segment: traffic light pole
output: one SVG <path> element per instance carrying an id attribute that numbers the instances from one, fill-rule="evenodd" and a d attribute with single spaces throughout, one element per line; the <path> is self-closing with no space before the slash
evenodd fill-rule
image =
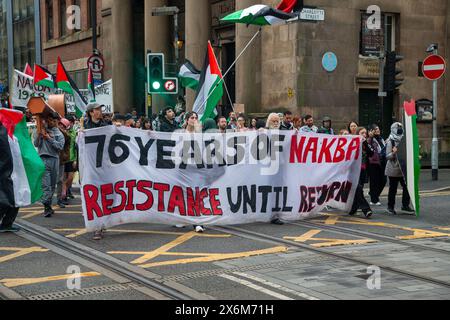
<path id="1" fill-rule="evenodd" d="M 384 81 L 385 57 L 385 53 L 381 50 L 379 59 L 380 61 L 379 84 L 379 91 L 378 95 L 380 99 L 381 117 L 381 124 L 380 124 L 383 131 L 384 132 L 385 132 L 384 123 L 384 99 L 387 95 L 387 94 L 384 89 Z"/>

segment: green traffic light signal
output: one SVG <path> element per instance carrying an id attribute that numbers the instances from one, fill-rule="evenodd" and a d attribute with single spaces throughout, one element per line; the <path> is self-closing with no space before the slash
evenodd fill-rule
<path id="1" fill-rule="evenodd" d="M 167 95 L 173 95 L 178 94 L 178 78 L 166 77 L 164 66 L 165 63 L 164 54 L 160 53 L 149 53 L 147 59 L 148 76 L 147 80 L 148 86 L 148 94 Z"/>
<path id="2" fill-rule="evenodd" d="M 156 90 L 160 90 L 161 88 L 161 83 L 157 81 L 154 81 L 152 84 L 153 89 Z"/>

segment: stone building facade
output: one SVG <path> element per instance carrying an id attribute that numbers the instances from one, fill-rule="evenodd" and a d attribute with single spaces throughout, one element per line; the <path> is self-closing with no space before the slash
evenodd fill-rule
<path id="1" fill-rule="evenodd" d="M 401 105 L 405 99 L 432 99 L 432 83 L 419 75 L 418 64 L 427 56 L 426 49 L 431 43 L 439 43 L 439 53 L 446 58 L 449 52 L 450 0 L 421 1 L 417 0 L 381 0 L 375 1 L 382 11 L 382 29 L 373 33 L 366 31 L 367 8 L 376 3 L 372 0 L 305 0 L 305 4 L 325 10 L 325 21 L 293 23 L 289 25 L 266 27 L 242 56 L 225 81 L 232 101 L 244 105 L 247 114 L 262 116 L 274 111 L 279 112 L 289 110 L 298 115 L 312 114 L 318 124 L 324 116 L 333 117 L 335 129 L 344 128 L 350 120 L 360 121 L 361 126 L 379 122 L 386 132 L 392 120 L 401 119 Z M 207 41 L 211 40 L 223 70 L 228 68 L 259 29 L 253 26 L 223 24 L 218 20 L 228 13 L 259 3 L 275 6 L 279 0 L 101 0 L 100 9 L 102 52 L 106 60 L 107 70 L 104 77 L 113 77 L 116 111 L 128 112 L 132 106 L 142 111 L 147 101 L 145 97 L 146 91 L 145 57 L 148 50 L 166 53 L 167 63 L 176 66 L 175 55 L 173 17 L 152 16 L 153 7 L 176 6 L 180 9 L 178 34 L 183 44 L 179 49 L 180 58 L 178 65 L 187 57 L 200 69 L 203 64 Z M 394 95 L 384 100 L 382 105 L 378 93 L 379 64 L 376 55 L 382 49 L 395 51 L 404 56 L 404 60 L 400 63 L 404 83 Z M 445 77 L 439 81 L 439 112 L 440 148 L 443 159 L 450 158 L 450 114 L 447 81 Z M 428 161 L 431 148 L 431 123 L 419 124 L 420 138 L 425 165 Z M 335 71 L 327 72 L 322 65 L 322 58 L 327 51 L 335 53 L 339 61 Z M 152 102 L 155 111 L 169 102 L 163 98 L 155 97 Z M 188 107 L 192 105 L 193 93 L 188 92 Z M 224 98 L 223 105 L 227 104 L 230 99 Z"/>
<path id="2" fill-rule="evenodd" d="M 87 81 L 88 73 L 87 60 L 93 54 L 92 39 L 92 34 L 90 4 L 91 0 L 40 0 L 41 22 L 42 55 L 43 64 L 47 66 L 51 72 L 56 72 L 57 60 L 58 56 L 61 58 L 67 70 L 81 90 L 87 88 Z M 106 0 L 97 0 L 97 23 L 98 49 L 102 52 L 111 50 L 104 50 L 103 40 L 104 40 L 102 24 L 102 3 Z M 67 26 L 67 21 L 72 16 L 68 13 L 68 8 L 73 5 L 80 7 L 80 28 L 71 30 Z M 107 65 L 105 71 L 111 73 Z"/>

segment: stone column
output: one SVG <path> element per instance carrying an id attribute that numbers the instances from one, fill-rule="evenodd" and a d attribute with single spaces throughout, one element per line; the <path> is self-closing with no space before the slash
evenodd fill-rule
<path id="1" fill-rule="evenodd" d="M 247 114 L 252 113 L 257 113 L 260 111 L 261 101 L 261 34 L 254 41 L 236 64 L 236 103 L 245 105 L 245 111 Z M 258 30 L 258 27 L 254 26 L 247 27 L 245 24 L 236 24 L 236 57 L 238 56 Z M 255 0 L 243 0 L 239 1 L 236 1 L 236 10 L 240 10 L 262 2 Z"/>
<path id="2" fill-rule="evenodd" d="M 112 42 L 112 59 L 114 102 L 114 107 L 116 112 L 125 113 L 130 112 L 129 108 L 132 106 L 134 100 L 133 93 L 133 39 L 132 35 L 133 29 L 133 22 L 132 1 L 113 0 L 112 7 L 112 30 L 111 34 Z"/>
<path id="3" fill-rule="evenodd" d="M 165 53 L 166 64 L 171 57 L 171 45 L 173 37 L 170 33 L 170 29 L 169 26 L 172 21 L 173 17 L 169 16 L 152 16 L 152 9 L 158 7 L 168 6 L 168 0 L 145 0 L 145 47 L 146 49 L 144 54 L 147 55 L 147 51 L 150 50 L 154 53 Z M 166 99 L 162 96 L 153 96 L 152 106 L 155 113 L 162 109 L 166 106 Z"/>
<path id="4" fill-rule="evenodd" d="M 210 39 L 211 21 L 211 6 L 209 0 L 186 0 L 185 36 L 186 38 L 186 58 L 190 60 L 197 68 L 202 69 L 207 48 L 207 43 Z M 187 110 L 191 110 L 195 99 L 195 93 L 191 90 L 187 90 L 187 98 L 186 102 Z"/>

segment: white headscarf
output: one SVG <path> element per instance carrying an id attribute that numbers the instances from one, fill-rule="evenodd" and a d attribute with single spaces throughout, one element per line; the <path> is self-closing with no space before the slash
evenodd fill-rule
<path id="1" fill-rule="evenodd" d="M 397 122 L 398 123 L 394 123 L 391 127 L 391 134 L 389 138 L 389 139 L 393 141 L 398 145 L 402 140 L 404 135 L 404 131 L 403 126 L 402 124 Z M 399 132 L 399 129 L 401 129 L 401 131 Z"/>

